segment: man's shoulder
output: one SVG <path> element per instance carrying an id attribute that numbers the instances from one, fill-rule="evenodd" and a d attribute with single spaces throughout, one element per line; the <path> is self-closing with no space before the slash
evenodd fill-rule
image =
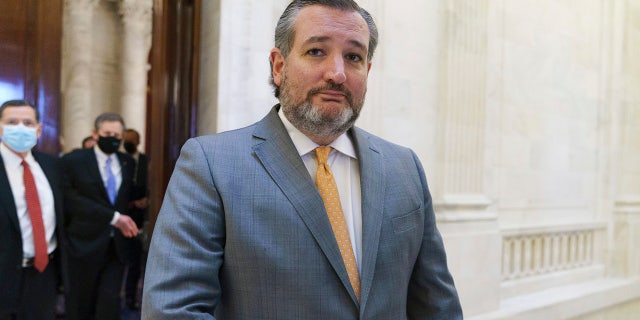
<path id="1" fill-rule="evenodd" d="M 57 162 L 58 158 L 58 157 L 55 156 L 50 154 L 34 150 L 31 151 L 31 152 L 34 158 L 39 162 L 43 161 L 52 162 Z"/>
<path id="2" fill-rule="evenodd" d="M 116 153 L 119 158 L 124 159 L 133 159 L 133 158 L 130 154 L 123 152 L 117 151 Z"/>
<path id="3" fill-rule="evenodd" d="M 93 149 L 75 149 L 67 153 L 62 156 L 62 159 L 70 159 L 83 158 L 88 157 L 90 153 L 94 152 Z"/>
<path id="4" fill-rule="evenodd" d="M 248 126 L 236 129 L 221 132 L 213 134 L 204 135 L 195 137 L 189 140 L 193 140 L 203 145 L 207 145 L 214 144 L 218 145 L 223 144 L 239 144 L 245 142 L 245 139 L 251 139 L 256 123 Z"/>
<path id="5" fill-rule="evenodd" d="M 410 152 L 411 150 L 409 147 L 403 146 L 396 143 L 383 138 L 358 127 L 353 127 L 352 133 L 354 137 L 358 143 L 368 143 L 372 147 L 376 149 L 386 150 L 390 150 Z"/>

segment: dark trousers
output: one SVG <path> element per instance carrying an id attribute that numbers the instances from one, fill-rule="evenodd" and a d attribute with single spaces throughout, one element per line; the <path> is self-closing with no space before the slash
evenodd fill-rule
<path id="1" fill-rule="evenodd" d="M 125 297 L 127 305 L 130 306 L 134 305 L 139 302 L 138 299 L 138 284 L 141 277 L 142 271 L 144 266 L 145 252 L 143 252 L 142 239 L 136 237 L 134 244 L 131 249 L 132 249 L 131 262 L 127 267 L 127 271 L 125 283 Z"/>
<path id="2" fill-rule="evenodd" d="M 124 264 L 118 259 L 112 239 L 106 257 L 92 257 L 79 259 L 75 257 L 69 257 L 69 271 L 70 275 L 69 283 L 65 288 L 66 316 L 68 320 L 87 320 L 91 319 L 104 320 L 120 320 L 120 291 L 124 270 Z"/>
<path id="3" fill-rule="evenodd" d="M 57 298 L 57 287 L 59 283 L 58 274 L 58 267 L 56 261 L 52 260 L 41 274 L 33 266 L 23 268 L 20 283 L 20 292 L 16 292 L 20 297 L 20 301 L 14 312 L 10 314 L 0 314 L 0 320 L 38 320 L 55 319 L 55 309 Z"/>

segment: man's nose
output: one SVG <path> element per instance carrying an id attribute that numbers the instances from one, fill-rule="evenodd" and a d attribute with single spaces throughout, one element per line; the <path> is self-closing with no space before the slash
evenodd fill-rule
<path id="1" fill-rule="evenodd" d="M 325 73 L 325 81 L 329 81 L 338 84 L 343 84 L 346 80 L 346 76 L 344 68 L 344 57 L 336 55 L 327 60 L 326 70 Z"/>

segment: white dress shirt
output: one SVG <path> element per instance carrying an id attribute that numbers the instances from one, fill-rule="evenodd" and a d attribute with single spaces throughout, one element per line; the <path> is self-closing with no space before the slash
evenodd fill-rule
<path id="1" fill-rule="evenodd" d="M 14 200 L 15 204 L 22 236 L 23 254 L 23 258 L 33 258 L 35 254 L 33 235 L 32 228 L 26 201 L 23 174 L 22 158 L 10 150 L 4 143 L 0 143 L 0 153 L 2 157 Z M 45 236 L 48 246 L 48 253 L 53 252 L 57 247 L 57 239 L 55 235 L 56 220 L 54 198 L 52 190 L 48 180 L 42 169 L 29 151 L 27 155 L 24 159 L 29 166 L 35 182 L 42 213 L 45 232 Z"/>
<path id="2" fill-rule="evenodd" d="M 330 154 L 327 162 L 336 182 L 340 196 L 340 200 L 346 222 L 359 271 L 361 272 L 362 230 L 361 190 L 359 165 L 353 142 L 345 132 L 329 145 L 334 149 Z M 314 149 L 320 146 L 311 140 L 291 124 L 280 109 L 278 114 L 288 132 L 311 177 L 315 181 L 317 169 L 317 162 Z"/>
<path id="3" fill-rule="evenodd" d="M 121 166 L 117 156 L 115 153 L 109 155 L 104 153 L 97 145 L 93 148 L 95 153 L 103 184 L 106 188 L 108 178 L 106 168 L 106 162 L 109 157 L 112 158 L 111 167 L 111 171 L 115 178 L 116 184 L 116 191 L 118 191 L 122 183 Z M 120 215 L 116 210 L 110 224 L 114 226 Z"/>

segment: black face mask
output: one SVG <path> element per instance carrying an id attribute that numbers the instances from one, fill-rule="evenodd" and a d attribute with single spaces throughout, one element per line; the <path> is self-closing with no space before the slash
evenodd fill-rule
<path id="1" fill-rule="evenodd" d="M 135 154 L 137 150 L 137 147 L 133 142 L 129 141 L 125 141 L 124 144 L 124 149 L 125 149 L 127 153 L 131 154 Z"/>
<path id="2" fill-rule="evenodd" d="M 107 137 L 99 136 L 97 143 L 99 148 L 105 153 L 107 154 L 111 154 L 116 152 L 121 142 L 121 139 L 117 139 L 116 137 L 111 137 L 113 136 Z"/>

